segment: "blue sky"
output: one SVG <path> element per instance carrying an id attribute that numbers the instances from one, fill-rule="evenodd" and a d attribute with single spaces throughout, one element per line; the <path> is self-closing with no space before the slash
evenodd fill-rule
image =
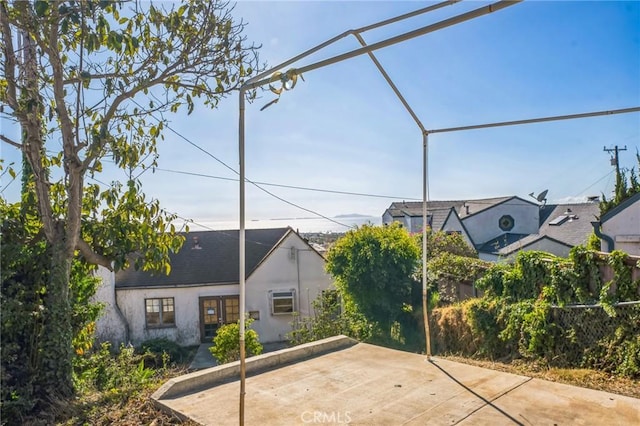
<path id="1" fill-rule="evenodd" d="M 511 7 L 379 51 L 375 54 L 428 130 L 439 128 L 640 106 L 640 2 L 526 1 Z M 422 135 L 368 57 L 362 56 L 305 74 L 294 89 L 283 94 L 279 102 L 263 111 L 259 109 L 275 97 L 268 91 L 246 109 L 247 178 L 260 182 L 398 197 L 390 198 L 339 195 L 266 186 L 269 191 L 289 201 L 327 216 L 355 213 L 380 217 L 392 201 L 422 197 Z M 429 157 L 429 198 L 439 200 L 466 199 L 515 195 L 523 197 L 549 189 L 548 202 L 581 201 L 589 195 L 610 195 L 614 181 L 610 157 L 602 147 L 627 146 L 620 156 L 621 167 L 636 167 L 635 153 L 640 147 L 640 112 L 613 116 L 431 135 Z M 237 170 L 237 96 L 230 97 L 215 112 L 201 107 L 192 114 L 171 116 L 170 129 L 160 147 L 159 170 L 142 175 L 145 192 L 182 217 L 210 226 L 238 227 L 238 182 L 176 173 L 185 172 L 227 178 L 238 177 L 219 162 L 185 142 L 182 136 Z M 349 29 L 357 28 L 432 4 L 427 2 L 240 1 L 232 14 L 248 23 L 245 36 L 261 45 L 261 60 L 273 66 Z M 362 35 L 370 44 L 488 4 L 469 0 Z M 247 220 L 258 225 L 263 219 L 308 217 L 312 214 L 289 205 L 247 185 Z M 298 67 L 360 47 L 355 38 L 349 37 L 293 66 Z M 3 145 L 1 158 L 15 162 L 14 148 Z M 2 195 L 14 200 L 20 184 L 14 183 Z M 108 173 L 103 180 L 124 179 L 124 175 Z"/>

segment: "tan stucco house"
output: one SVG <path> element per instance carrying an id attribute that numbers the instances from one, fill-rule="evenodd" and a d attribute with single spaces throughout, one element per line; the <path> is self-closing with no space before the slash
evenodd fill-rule
<path id="1" fill-rule="evenodd" d="M 191 232 L 184 235 L 187 239 L 182 249 L 171 257 L 171 273 L 167 275 L 136 271 L 132 267 L 114 274 L 102 269 L 103 284 L 95 297 L 105 304 L 105 311 L 97 325 L 98 340 L 137 344 L 152 338 L 167 338 L 182 345 L 191 345 L 211 341 L 219 325 L 235 322 L 239 319 L 239 243 L 237 230 Z M 332 288 L 332 278 L 324 271 L 325 259 L 291 228 L 246 230 L 246 312 L 254 321 L 251 327 L 257 331 L 263 343 L 285 340 L 296 312 L 303 316 L 311 315 L 311 303 L 321 292 Z"/>

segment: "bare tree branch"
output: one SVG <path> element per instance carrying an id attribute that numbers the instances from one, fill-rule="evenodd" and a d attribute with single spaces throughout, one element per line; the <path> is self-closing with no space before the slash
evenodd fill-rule
<path id="1" fill-rule="evenodd" d="M 76 245 L 76 249 L 79 250 L 80 254 L 90 263 L 96 264 L 102 266 L 106 268 L 110 271 L 113 271 L 112 264 L 111 260 L 104 256 L 97 253 L 90 247 L 88 243 L 81 238 L 79 238 Z"/>
<path id="2" fill-rule="evenodd" d="M 0 134 L 0 140 L 7 143 L 8 144 L 21 150 L 22 150 L 23 146 L 23 145 L 17 142 L 16 142 L 2 134 Z"/>
<path id="3" fill-rule="evenodd" d="M 65 91 L 63 83 L 64 77 L 64 69 L 62 61 L 62 56 L 59 51 L 59 29 L 57 23 L 59 19 L 58 8 L 53 6 L 48 30 L 46 48 L 51 66 L 55 104 L 57 116 L 60 121 L 60 127 L 64 156 L 64 167 L 67 178 L 66 189 L 68 199 L 67 208 L 67 221 L 65 231 L 65 243 L 66 249 L 70 254 L 75 250 L 80 233 L 81 221 L 81 210 L 83 190 L 83 174 L 81 170 L 82 165 L 75 148 L 75 139 L 74 123 L 70 116 L 65 99 Z"/>

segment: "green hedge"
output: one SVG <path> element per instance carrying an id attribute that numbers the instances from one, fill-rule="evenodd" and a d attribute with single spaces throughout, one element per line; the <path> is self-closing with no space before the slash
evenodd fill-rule
<path id="1" fill-rule="evenodd" d="M 475 285 L 485 292 L 483 298 L 473 299 L 447 307 L 435 309 L 432 316 L 435 352 L 498 359 L 528 358 L 545 362 L 549 365 L 561 367 L 588 367 L 634 378 L 640 377 L 640 304 L 621 304 L 616 302 L 637 301 L 640 280 L 632 280 L 633 267 L 623 252 L 614 252 L 605 258 L 583 247 L 572 249 L 569 259 L 561 259 L 544 252 L 521 252 L 513 264 L 496 264 Z M 613 279 L 603 283 L 600 278 L 599 265 L 604 261 L 613 269 Z M 588 308 L 568 308 L 567 305 L 593 303 L 598 305 Z"/>

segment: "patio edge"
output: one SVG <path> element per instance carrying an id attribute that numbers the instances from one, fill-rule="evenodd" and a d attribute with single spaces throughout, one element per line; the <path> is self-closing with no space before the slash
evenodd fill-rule
<path id="1" fill-rule="evenodd" d="M 246 374 L 250 374 L 276 368 L 280 366 L 334 351 L 347 348 L 356 345 L 358 341 L 342 335 L 300 345 L 247 358 L 245 362 Z M 200 391 L 209 388 L 233 378 L 239 378 L 240 372 L 240 361 L 233 362 L 189 373 L 169 380 L 164 384 L 151 396 L 154 401 L 159 402 L 164 399 L 172 399 L 183 395 Z"/>

